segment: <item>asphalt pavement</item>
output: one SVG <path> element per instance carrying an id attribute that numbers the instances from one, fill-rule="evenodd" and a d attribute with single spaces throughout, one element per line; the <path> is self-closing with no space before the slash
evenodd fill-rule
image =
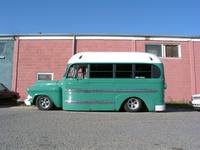
<path id="1" fill-rule="evenodd" d="M 117 112 L 90 112 L 68 111 L 59 110 L 45 111 L 41 111 L 33 106 L 28 107 L 23 105 L 24 106 L 0 106 L 0 150 L 7 150 L 17 149 L 22 150 L 63 150 L 67 149 L 72 150 L 114 150 L 118 149 L 129 150 L 135 149 L 146 150 L 195 150 L 200 149 L 200 133 L 199 129 L 200 119 L 199 111 L 187 108 L 176 109 L 172 107 L 168 108 L 165 112 L 141 112 L 137 113 Z"/>

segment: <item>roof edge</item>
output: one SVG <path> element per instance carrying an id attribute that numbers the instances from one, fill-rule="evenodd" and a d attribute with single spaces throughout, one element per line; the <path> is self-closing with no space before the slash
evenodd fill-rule
<path id="1" fill-rule="evenodd" d="M 152 38 L 173 38 L 190 39 L 200 39 L 200 36 L 194 36 L 178 35 L 156 35 L 140 34 L 64 34 L 66 33 L 60 34 L 47 34 L 40 33 L 36 34 L 0 34 L 0 38 L 6 38 L 13 37 L 11 38 L 18 37 L 52 37 L 50 36 L 59 37 L 81 37 L 79 38 L 84 37 L 112 37 L 117 38 L 115 37 L 134 38 L 143 38 L 147 39 Z"/>

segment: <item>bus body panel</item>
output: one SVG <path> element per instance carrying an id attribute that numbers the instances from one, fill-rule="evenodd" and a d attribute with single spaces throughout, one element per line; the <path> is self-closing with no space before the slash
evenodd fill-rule
<path id="1" fill-rule="evenodd" d="M 35 104 L 35 102 L 38 96 L 48 96 L 52 101 L 57 108 L 62 108 L 62 92 L 61 83 L 58 81 L 39 81 L 34 84 L 34 86 L 27 88 L 27 92 L 29 93 L 29 97 L 30 97 L 29 101 L 31 104 Z"/>
<path id="2" fill-rule="evenodd" d="M 120 109 L 125 101 L 130 98 L 138 98 L 142 100 L 147 107 L 149 111 L 155 111 L 157 106 L 165 106 L 164 99 L 164 85 L 165 83 L 163 69 L 163 63 L 157 63 L 153 65 L 155 65 L 161 70 L 161 74 L 158 79 L 146 78 L 85 78 L 68 78 L 64 77 L 63 82 L 65 83 L 65 87 L 63 89 L 63 95 L 64 99 L 63 104 L 63 110 L 83 110 L 87 111 L 92 110 L 97 110 L 104 111 L 108 110 L 112 111 Z M 71 64 L 67 67 L 70 68 Z M 83 63 L 79 64 L 76 65 L 80 65 Z M 117 63 L 112 63 L 115 64 Z"/>
<path id="3" fill-rule="evenodd" d="M 75 79 L 74 80 L 70 79 L 70 80 L 66 79 L 65 83 L 66 83 L 65 90 L 64 88 L 63 94 L 65 91 L 64 97 L 65 101 L 63 103 L 63 109 L 66 110 L 103 110 L 101 111 L 108 110 L 112 111 L 119 110 L 124 102 L 126 100 L 133 97 L 141 99 L 146 105 L 149 111 L 155 111 L 155 105 L 164 105 L 164 94 L 163 90 L 158 90 L 163 88 L 164 90 L 163 84 L 164 80 L 157 81 L 157 79 L 83 79 L 79 80 Z"/>
<path id="4" fill-rule="evenodd" d="M 122 53 L 119 52 L 115 53 L 99 52 L 82 52 L 74 55 L 68 62 L 68 67 L 62 81 L 53 81 L 37 82 L 34 86 L 27 89 L 29 96 L 28 101 L 33 105 L 37 96 L 44 95 L 50 98 L 56 107 L 62 108 L 63 110 L 96 111 L 114 111 L 119 110 L 128 99 L 133 98 L 140 99 L 147 107 L 149 111 L 162 111 L 165 109 L 164 96 L 164 90 L 166 87 L 164 76 L 164 68 L 162 63 L 158 57 L 152 54 L 132 52 Z M 104 70 L 97 71 L 104 68 L 98 65 L 106 66 Z M 79 68 L 82 74 L 79 75 Z M 113 67 L 110 72 L 109 67 Z"/>

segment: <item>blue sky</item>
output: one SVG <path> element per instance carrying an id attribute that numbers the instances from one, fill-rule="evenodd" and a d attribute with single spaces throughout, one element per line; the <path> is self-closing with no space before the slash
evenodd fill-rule
<path id="1" fill-rule="evenodd" d="M 118 34 L 165 35 L 200 36 L 200 0 L 0 0 L 1 9 L 0 10 L 1 17 L 0 26 L 0 34 L 34 34 L 41 32 L 44 34 Z"/>

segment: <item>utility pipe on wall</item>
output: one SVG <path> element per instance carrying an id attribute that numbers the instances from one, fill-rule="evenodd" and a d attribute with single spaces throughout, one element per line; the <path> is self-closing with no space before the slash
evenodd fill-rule
<path id="1" fill-rule="evenodd" d="M 76 54 L 76 35 L 73 36 L 73 41 L 72 52 L 72 56 Z"/>

